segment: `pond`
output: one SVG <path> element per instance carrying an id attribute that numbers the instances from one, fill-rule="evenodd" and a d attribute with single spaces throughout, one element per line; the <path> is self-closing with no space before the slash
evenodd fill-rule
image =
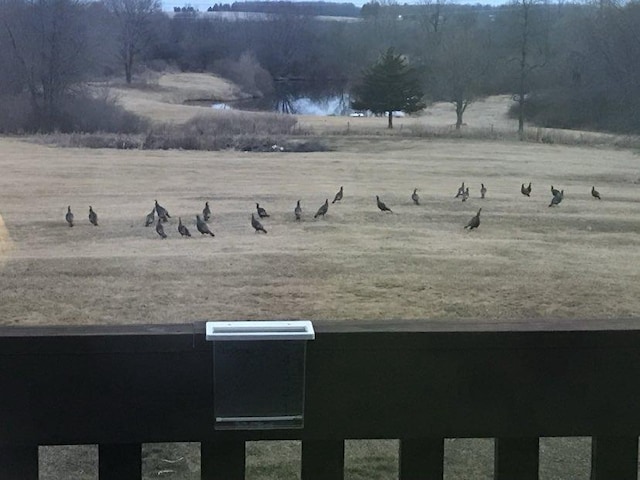
<path id="1" fill-rule="evenodd" d="M 214 103 L 212 107 L 218 109 L 233 109 L 237 110 L 270 111 L 293 114 L 329 116 L 342 115 L 348 115 L 353 112 L 350 106 L 350 96 L 346 88 L 345 83 L 329 82 L 324 83 L 303 81 L 279 81 L 274 83 L 274 91 L 269 95 L 261 98 L 247 99 L 223 103 Z"/>

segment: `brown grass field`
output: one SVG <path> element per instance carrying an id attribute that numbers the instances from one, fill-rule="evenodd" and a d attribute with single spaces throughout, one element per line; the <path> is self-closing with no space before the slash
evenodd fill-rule
<path id="1" fill-rule="evenodd" d="M 337 151 L 305 154 L 269 153 L 92 150 L 55 148 L 7 138 L 0 140 L 0 214 L 4 220 L 0 285 L 3 324 L 169 323 L 216 319 L 271 319 L 294 318 L 350 320 L 428 318 L 455 321 L 478 318 L 499 321 L 630 316 L 640 314 L 640 189 L 634 152 L 505 142 L 341 137 L 330 139 Z M 163 241 L 142 222 L 157 198 L 174 216 L 166 226 L 169 238 Z M 215 238 L 200 238 L 193 222 L 207 200 L 211 203 Z M 272 214 L 263 222 L 269 234 L 255 234 L 248 221 L 257 201 Z M 313 214 L 327 197 L 330 201 L 341 184 L 346 188 L 343 202 L 330 206 L 327 218 L 313 219 Z M 472 186 L 471 197 L 466 203 L 453 198 L 461 180 Z M 181 239 L 175 229 L 178 215 L 190 226 L 195 238 Z M 549 208 L 551 184 L 566 191 L 560 206 Z M 482 206 L 481 227 L 471 232 L 462 228 Z M 297 199 L 303 200 L 304 220 L 296 224 L 292 213 Z M 64 220 L 67 204 L 74 210 L 77 225 L 69 229 Z M 89 204 L 98 212 L 100 227 L 92 227 L 87 218 Z M 375 205 L 378 194 L 395 212 L 382 214 Z M 520 183 L 533 181 L 532 198 L 520 195 Z M 423 205 L 413 206 L 409 194 L 418 186 Z M 486 200 L 480 201 L 478 191 L 481 180 L 489 188 Z M 589 188 L 595 183 L 604 200 L 592 199 Z"/>
<path id="2" fill-rule="evenodd" d="M 419 124 L 446 126 L 455 120 L 447 105 L 435 105 L 424 117 L 398 119 L 394 133 L 386 132 L 384 119 L 300 118 L 302 126 L 324 136 L 334 151 L 307 154 L 66 149 L 17 138 L 0 138 L 0 322 L 4 325 L 163 323 L 237 319 L 330 319 L 335 320 L 436 319 L 452 324 L 477 320 L 524 323 L 549 319 L 558 322 L 640 315 L 640 180 L 637 152 L 600 146 L 591 148 L 489 140 L 410 138 L 400 133 Z M 180 105 L 194 92 L 175 93 L 175 89 L 193 87 L 185 76 L 161 81 L 158 88 L 120 90 L 122 104 L 155 120 L 181 121 L 210 109 Z M 558 439 L 542 441 L 542 479 L 588 478 L 589 440 L 564 441 L 558 457 Z M 249 445 L 248 474 L 251 479 L 297 478 L 299 444 L 293 443 Z M 350 443 L 347 449 L 347 479 L 394 478 L 395 442 Z M 492 441 L 447 441 L 447 478 L 491 478 Z M 145 446 L 145 478 L 156 478 L 162 469 L 166 478 L 197 478 L 197 450 L 184 445 L 165 450 L 157 446 Z M 85 468 L 95 464 L 95 451 L 85 446 L 86 454 L 67 456 L 68 450 L 43 448 L 43 478 L 95 478 Z M 504 97 L 472 104 L 466 117 L 470 127 L 510 129 Z M 142 226 L 156 198 L 174 217 L 165 226 L 169 238 L 161 241 L 153 227 Z M 208 200 L 212 208 L 214 238 L 199 237 L 193 221 Z M 258 201 L 272 216 L 263 222 L 268 235 L 254 233 L 249 219 Z M 312 218 L 326 197 L 331 201 L 341 184 L 346 192 L 343 201 L 330 207 L 326 218 Z M 566 191 L 563 203 L 550 209 L 550 184 Z M 467 203 L 453 198 L 462 180 L 472 188 Z M 483 220 L 476 231 L 462 229 L 481 206 Z M 178 215 L 188 226 L 195 238 L 181 239 L 176 229 Z M 67 204 L 72 206 L 77 225 L 69 229 L 64 220 Z M 98 212 L 100 227 L 90 226 L 87 216 L 89 204 Z M 379 195 L 395 213 L 382 213 L 376 208 L 375 195 Z M 293 211 L 297 199 L 302 201 L 304 220 L 295 222 Z M 520 195 L 520 183 L 533 182 L 531 199 Z M 423 204 L 414 206 L 409 197 L 416 186 Z M 590 196 L 592 184 L 603 194 L 601 202 Z M 480 182 L 488 186 L 487 199 L 479 200 Z M 334 135 L 348 123 L 351 135 Z M 220 85 L 220 97 L 234 89 Z M 184 458 L 173 464 L 162 459 Z"/>

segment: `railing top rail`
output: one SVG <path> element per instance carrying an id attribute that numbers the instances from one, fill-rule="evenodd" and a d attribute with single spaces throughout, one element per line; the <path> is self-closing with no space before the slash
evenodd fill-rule
<path id="1" fill-rule="evenodd" d="M 582 318 L 568 319 L 564 318 L 496 320 L 476 319 L 453 320 L 449 319 L 410 319 L 356 320 L 313 320 L 315 330 L 324 333 L 345 333 L 420 332 L 424 333 L 433 332 L 568 332 L 591 331 L 640 331 L 640 317 L 621 317 L 617 318 Z M 0 326 L 0 337 L 46 337 L 69 336 L 116 336 L 139 335 L 151 336 L 174 335 L 204 335 L 206 319 L 190 323 L 152 324 L 109 324 L 25 326 Z"/>

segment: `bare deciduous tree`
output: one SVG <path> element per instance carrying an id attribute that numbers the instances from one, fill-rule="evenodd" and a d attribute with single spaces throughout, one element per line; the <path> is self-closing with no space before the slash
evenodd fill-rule
<path id="1" fill-rule="evenodd" d="M 119 38 L 119 56 L 124 68 L 126 81 L 130 85 L 133 75 L 133 67 L 139 56 L 147 46 L 152 34 L 151 25 L 153 16 L 160 11 L 162 3 L 158 0 L 103 0 L 108 9 L 112 12 L 116 20 Z"/>
<path id="2" fill-rule="evenodd" d="M 513 99 L 518 102 L 518 133 L 521 140 L 524 136 L 525 105 L 528 92 L 528 77 L 533 70 L 543 67 L 546 63 L 548 32 L 545 27 L 545 23 L 539 14 L 548 15 L 550 10 L 538 0 L 514 0 L 513 4 L 516 8 L 518 19 L 516 24 L 518 31 L 518 38 L 515 44 L 518 49 L 517 59 L 518 63 L 518 78 L 517 91 Z"/>
<path id="3" fill-rule="evenodd" d="M 444 32 L 434 60 L 435 77 L 432 82 L 433 93 L 437 98 L 451 102 L 454 106 L 456 111 L 456 129 L 460 129 L 463 123 L 463 116 L 467 108 L 481 93 L 483 81 L 492 62 L 490 34 L 478 27 L 475 14 L 463 14 L 454 19 Z"/>
<path id="4" fill-rule="evenodd" d="M 55 128 L 62 112 L 63 98 L 85 76 L 88 65 L 88 49 L 83 5 L 74 0 L 16 0 L 4 5 L 5 13 L 2 27 L 4 48 L 11 52 L 11 65 L 28 91 L 33 113 L 39 129 L 48 130 Z"/>

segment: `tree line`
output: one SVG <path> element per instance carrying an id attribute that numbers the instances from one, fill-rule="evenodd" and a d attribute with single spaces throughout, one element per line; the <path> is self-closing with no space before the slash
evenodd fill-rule
<path id="1" fill-rule="evenodd" d="M 447 101 L 455 106 L 455 126 L 462 126 L 466 107 L 477 99 L 494 94 L 512 94 L 514 101 L 514 115 L 521 125 L 527 120 L 546 127 L 593 129 L 618 132 L 637 132 L 640 127 L 640 37 L 640 2 L 601 0 L 596 3 L 549 3 L 538 0 L 519 0 L 497 7 L 452 4 L 447 0 L 424 0 L 419 4 L 368 3 L 362 7 L 359 21 L 326 21 L 306 13 L 300 6 L 262 19 L 225 19 L 204 17 L 192 12 L 171 17 L 161 10 L 159 0 L 103 0 L 95 3 L 76 0 L 1 0 L 0 57 L 0 130 L 68 130 L 81 129 L 90 115 L 77 109 L 88 108 L 86 85 L 89 81 L 115 77 L 132 84 L 145 68 L 217 73 L 234 80 L 255 96 L 267 95 L 274 87 L 274 80 L 290 78 L 338 82 L 347 93 L 362 83 L 363 77 L 391 47 L 415 72 L 426 102 Z M 131 128 L 142 128 L 131 118 L 111 108 L 113 115 L 98 115 L 100 121 L 124 122 Z M 106 92 L 95 110 L 114 106 Z M 289 2 L 275 2 L 280 9 Z"/>
<path id="2" fill-rule="evenodd" d="M 223 3 L 216 3 L 212 6 L 208 7 L 207 11 L 214 12 L 218 11 L 237 12 L 253 12 L 275 14 L 297 14 L 323 16 L 360 17 L 360 10 L 352 3 L 342 3 L 319 1 L 241 1 L 243 2 Z"/>

